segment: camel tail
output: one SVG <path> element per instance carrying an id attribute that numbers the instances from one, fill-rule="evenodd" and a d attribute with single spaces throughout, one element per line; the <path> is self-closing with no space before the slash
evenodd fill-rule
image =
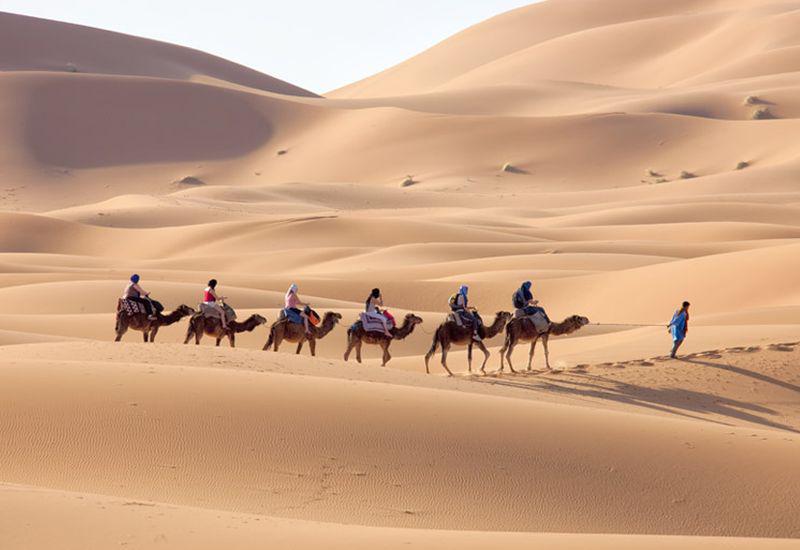
<path id="1" fill-rule="evenodd" d="M 439 329 L 434 332 L 432 343 L 430 348 L 427 354 L 426 355 L 426 360 L 435 353 L 439 344 Z"/>
<path id="2" fill-rule="evenodd" d="M 502 363 L 504 354 L 509 347 L 511 342 L 512 337 L 511 334 L 511 330 L 507 324 L 505 331 L 504 343 L 500 351 L 501 361 L 501 365 Z"/>
<path id="3" fill-rule="evenodd" d="M 263 350 L 267 350 L 268 351 L 271 347 L 274 341 L 274 328 L 271 328 L 269 334 L 268 339 L 266 343 L 263 348 Z"/>

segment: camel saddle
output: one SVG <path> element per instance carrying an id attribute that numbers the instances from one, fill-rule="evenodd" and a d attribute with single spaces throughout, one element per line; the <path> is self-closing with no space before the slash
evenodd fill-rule
<path id="1" fill-rule="evenodd" d="M 118 301 L 117 312 L 124 312 L 127 316 L 131 316 L 139 314 L 146 314 L 145 306 L 141 303 L 123 298 L 120 298 Z"/>
<path id="2" fill-rule="evenodd" d="M 474 313 L 472 317 L 461 312 L 452 312 L 448 314 L 447 321 L 452 322 L 460 326 L 468 329 L 473 328 L 474 322 L 477 322 L 482 325 L 480 317 L 477 313 L 478 312 Z"/>
<path id="3" fill-rule="evenodd" d="M 198 307 L 199 312 L 205 317 L 220 318 L 220 312 L 218 308 L 213 305 L 204 303 L 200 303 Z M 237 316 L 233 308 L 226 304 L 221 305 L 225 311 L 226 317 L 226 321 L 231 321 L 236 320 Z"/>
<path id="4" fill-rule="evenodd" d="M 531 322 L 538 333 L 541 334 L 548 332 L 550 324 L 545 313 L 542 311 L 537 311 L 532 314 L 528 315 L 521 309 L 517 309 L 515 313 L 515 318 L 521 318 L 526 319 Z"/>
<path id="5" fill-rule="evenodd" d="M 386 320 L 386 325 L 390 331 L 394 326 L 393 320 L 389 318 L 373 312 L 362 312 L 360 315 L 360 320 L 365 331 L 368 332 L 378 332 L 383 333 L 384 329 L 381 320 L 382 318 Z"/>
<path id="6" fill-rule="evenodd" d="M 294 324 L 304 324 L 303 317 L 296 311 L 289 308 L 285 308 L 281 310 L 278 319 L 279 322 L 284 320 Z M 317 326 L 320 324 L 321 318 L 317 312 L 308 306 L 305 306 L 304 312 L 308 318 L 310 325 Z"/>

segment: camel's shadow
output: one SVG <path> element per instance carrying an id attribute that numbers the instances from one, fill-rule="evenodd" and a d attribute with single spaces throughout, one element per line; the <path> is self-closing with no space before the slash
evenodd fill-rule
<path id="1" fill-rule="evenodd" d="M 593 374 L 581 369 L 561 371 L 525 371 L 514 374 L 496 371 L 482 376 L 473 376 L 468 379 L 476 382 L 532 391 L 550 392 L 582 399 L 594 399 L 607 400 L 666 413 L 727 425 L 732 424 L 710 418 L 706 415 L 720 416 L 796 433 L 800 432 L 795 428 L 767 417 L 779 415 L 777 411 L 764 406 L 706 392 L 674 387 L 666 388 L 653 388 L 641 385 L 623 382 L 600 375 Z M 727 371 L 738 375 L 745 376 L 786 389 L 800 393 L 800 386 L 795 385 L 772 377 L 731 365 L 685 358 L 684 362 Z M 569 378 L 555 378 L 556 375 L 567 375 Z"/>

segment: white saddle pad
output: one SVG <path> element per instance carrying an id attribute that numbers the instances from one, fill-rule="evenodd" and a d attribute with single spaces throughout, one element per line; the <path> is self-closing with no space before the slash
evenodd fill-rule
<path id="1" fill-rule="evenodd" d="M 365 312 L 360 314 L 360 319 L 365 331 L 370 332 L 383 332 L 382 319 L 385 319 L 382 315 L 370 312 L 370 313 Z M 394 325 L 391 320 L 386 319 L 387 326 L 391 330 Z"/>

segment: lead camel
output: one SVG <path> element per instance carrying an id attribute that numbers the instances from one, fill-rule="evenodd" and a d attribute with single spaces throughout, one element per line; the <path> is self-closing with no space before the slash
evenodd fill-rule
<path id="1" fill-rule="evenodd" d="M 524 317 L 512 319 L 506 327 L 506 338 L 500 353 L 501 363 L 499 373 L 504 371 L 504 357 L 508 362 L 509 367 L 512 373 L 516 373 L 511 362 L 511 356 L 515 346 L 520 342 L 531 342 L 527 371 L 531 371 L 535 348 L 538 341 L 542 340 L 545 353 L 546 366 L 547 370 L 552 370 L 549 361 L 549 350 L 548 345 L 549 337 L 574 333 L 589 323 L 589 319 L 582 316 L 572 315 L 560 323 L 551 322 L 545 332 L 539 333 L 530 319 Z"/>

